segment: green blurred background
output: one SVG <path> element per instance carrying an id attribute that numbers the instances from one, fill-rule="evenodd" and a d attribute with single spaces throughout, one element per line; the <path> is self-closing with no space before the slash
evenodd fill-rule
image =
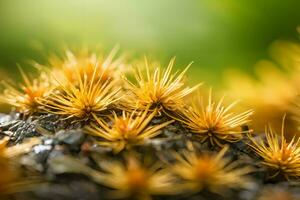
<path id="1" fill-rule="evenodd" d="M 213 85 L 218 84 L 224 70 L 230 68 L 239 68 L 252 74 L 252 67 L 259 59 L 268 58 L 268 49 L 271 43 L 278 39 L 297 41 L 299 36 L 297 32 L 297 27 L 300 23 L 300 0 L 286 0 L 282 1 L 272 0 L 151 0 L 109 0 L 105 1 L 99 0 L 0 0 L 0 70 L 16 71 L 16 63 L 22 63 L 28 59 L 34 59 L 43 63 L 50 52 L 61 52 L 65 46 L 74 47 L 88 46 L 92 48 L 100 45 L 107 50 L 112 49 L 115 44 L 120 44 L 122 52 L 127 52 L 134 57 L 146 54 L 166 62 L 173 56 L 177 56 L 177 66 L 182 67 L 186 66 L 189 62 L 194 61 L 194 64 L 190 71 L 193 81 L 205 81 Z"/>

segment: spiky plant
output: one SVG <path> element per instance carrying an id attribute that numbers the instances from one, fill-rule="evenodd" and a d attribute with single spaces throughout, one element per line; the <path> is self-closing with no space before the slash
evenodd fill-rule
<path id="1" fill-rule="evenodd" d="M 197 192 L 203 190 L 204 188 L 209 190 L 213 192 L 221 193 L 229 189 L 246 188 L 250 186 L 251 182 L 246 175 L 252 170 L 248 167 L 242 167 L 238 168 L 236 162 L 230 162 L 230 159 L 223 157 L 229 147 L 224 147 L 219 153 L 215 155 L 207 154 L 198 155 L 193 151 L 183 151 L 183 154 L 175 153 L 174 155 L 177 161 L 173 166 L 173 172 L 182 179 L 182 189 L 192 192 Z"/>
<path id="2" fill-rule="evenodd" d="M 287 142 L 284 136 L 283 126 L 281 133 L 281 137 L 272 130 L 271 126 L 268 126 L 265 131 L 265 135 L 266 139 L 261 138 L 255 139 L 257 138 L 250 137 L 251 143 L 249 144 L 253 149 L 256 154 L 261 157 L 262 161 L 260 162 L 269 169 L 273 173 L 270 179 L 279 175 L 283 175 L 288 181 L 291 178 L 300 178 L 300 138 L 296 139 L 294 136 L 291 141 Z"/>
<path id="3" fill-rule="evenodd" d="M 116 161 L 102 162 L 101 168 L 104 172 L 101 179 L 102 184 L 114 190 L 109 197 L 113 198 L 150 200 L 152 195 L 161 195 L 172 194 L 176 191 L 173 186 L 175 182 L 174 177 L 171 175 L 169 170 L 165 168 L 162 168 L 161 164 L 157 163 L 147 166 L 136 157 L 131 154 L 124 163 Z"/>
<path id="4" fill-rule="evenodd" d="M 156 110 L 149 114 L 148 109 L 150 108 L 146 108 L 146 110 L 142 112 L 136 112 L 128 113 L 123 111 L 121 116 L 118 116 L 114 111 L 113 116 L 109 116 L 110 122 L 108 123 L 99 118 L 95 116 L 97 124 L 93 124 L 89 126 L 85 129 L 87 133 L 101 138 L 102 140 L 98 143 L 105 146 L 112 147 L 115 153 L 119 152 L 125 148 L 129 148 L 133 145 L 142 144 L 147 140 L 156 136 L 161 133 L 160 129 L 161 129 L 174 121 L 173 120 L 162 123 L 158 125 L 149 125 L 150 122 L 156 114 Z"/>
<path id="5" fill-rule="evenodd" d="M 119 57 L 115 59 L 119 48 L 116 46 L 107 56 L 103 55 L 97 55 L 96 53 L 92 53 L 85 49 L 82 50 L 76 53 L 69 50 L 67 50 L 63 58 L 54 55 L 50 57 L 48 67 L 50 66 L 52 73 L 59 79 L 64 81 L 66 77 L 68 81 L 74 84 L 79 84 L 78 79 L 78 75 L 73 72 L 78 71 L 81 77 L 87 76 L 88 79 L 90 79 L 94 76 L 94 72 L 96 69 L 96 76 L 93 78 L 96 80 L 100 78 L 102 81 L 111 80 L 109 81 L 116 80 L 120 80 L 121 75 L 119 75 L 125 71 L 125 65 L 123 62 L 124 56 Z"/>
<path id="6" fill-rule="evenodd" d="M 227 142 L 232 143 L 238 141 L 243 138 L 243 134 L 248 133 L 249 130 L 246 131 L 242 130 L 242 126 L 247 124 L 250 120 L 249 117 L 253 114 L 253 110 L 248 110 L 244 112 L 237 114 L 231 111 L 237 102 L 234 102 L 227 106 L 223 105 L 224 96 L 217 103 L 212 100 L 212 93 L 210 89 L 210 91 L 207 104 L 204 103 L 203 98 L 199 97 L 198 101 L 192 103 L 190 107 L 181 110 L 182 121 L 187 128 L 189 128 L 194 135 L 199 138 L 201 142 L 209 141 L 211 145 L 215 145 L 222 146 Z"/>
<path id="7" fill-rule="evenodd" d="M 18 87 L 15 86 L 6 82 L 4 82 L 5 89 L 3 93 L 0 97 L 0 101 L 15 107 L 16 111 L 17 111 L 26 115 L 30 115 L 36 113 L 40 111 L 40 104 L 38 100 L 47 96 L 52 90 L 53 86 L 48 75 L 42 72 L 38 78 L 32 80 L 20 67 L 20 70 L 24 83 Z"/>
<path id="8" fill-rule="evenodd" d="M 67 81 L 66 84 L 60 83 L 59 87 L 56 92 L 54 92 L 46 98 L 42 99 L 40 102 L 43 106 L 43 110 L 47 112 L 63 116 L 67 118 L 74 118 L 75 121 L 86 121 L 90 119 L 95 115 L 100 114 L 107 110 L 109 106 L 111 106 L 119 100 L 119 88 L 115 89 L 115 82 L 113 81 L 107 80 L 103 83 L 101 78 L 95 78 L 99 75 L 97 73 L 98 71 L 96 66 L 90 80 L 88 76 L 82 76 L 78 70 L 74 70 L 73 74 L 77 75 L 78 86 L 73 83 L 74 82 Z M 104 75 L 105 71 L 101 74 Z"/>
<path id="9" fill-rule="evenodd" d="M 185 74 L 188 69 L 190 65 L 184 69 L 181 73 L 176 72 L 172 74 L 172 70 L 174 63 L 174 59 L 172 59 L 169 64 L 167 68 L 163 70 L 158 67 L 153 70 L 149 67 L 147 61 L 145 63 L 145 72 L 144 74 L 141 68 L 137 68 L 134 74 L 135 82 L 125 79 L 126 84 L 125 88 L 127 89 L 128 94 L 124 100 L 124 104 L 126 109 L 135 109 L 144 110 L 150 105 L 151 110 L 157 109 L 159 114 L 162 111 L 175 111 L 184 105 L 184 98 L 190 94 L 198 88 L 202 84 L 199 84 L 191 88 L 186 85 L 184 79 Z"/>

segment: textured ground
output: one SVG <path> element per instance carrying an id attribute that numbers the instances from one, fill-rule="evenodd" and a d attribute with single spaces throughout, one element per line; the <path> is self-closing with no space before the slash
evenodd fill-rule
<path id="1" fill-rule="evenodd" d="M 10 199 L 25 200 L 90 200 L 109 199 L 109 189 L 99 185 L 90 171 L 90 169 L 98 169 L 97 162 L 102 159 L 111 158 L 118 159 L 122 159 L 124 152 L 117 155 L 112 153 L 111 149 L 98 146 L 92 142 L 96 139 L 83 133 L 82 129 L 83 123 L 72 124 L 53 115 L 42 115 L 38 117 L 32 117 L 26 120 L 22 120 L 18 114 L 13 113 L 9 115 L 3 114 L 0 117 L 0 137 L 9 136 L 11 140 L 9 145 L 12 146 L 17 144 L 30 137 L 41 137 L 40 144 L 34 146 L 29 153 L 20 157 L 19 161 L 25 174 L 34 174 L 42 177 L 43 181 L 32 192 L 23 192 L 13 195 Z M 200 145 L 194 137 L 184 128 L 176 122 L 163 129 L 162 135 L 148 142 L 145 145 L 133 147 L 135 151 L 142 153 L 142 155 L 149 155 L 154 160 L 160 159 L 165 162 L 172 162 L 172 158 L 170 154 L 172 151 L 186 148 L 187 141 L 192 141 L 194 145 L 198 150 L 204 151 L 208 150 L 215 151 L 207 144 Z M 154 197 L 154 199 L 168 199 L 181 200 L 185 199 L 198 200 L 230 200 L 234 199 L 241 200 L 252 200 L 257 199 L 263 189 L 277 187 L 289 191 L 294 194 L 296 198 L 300 197 L 300 186 L 291 182 L 286 182 L 279 178 L 275 180 L 267 180 L 268 173 L 263 167 L 250 175 L 256 181 L 251 190 L 229 191 L 223 196 L 206 191 L 196 194 L 180 195 L 164 197 Z M 241 161 L 242 165 L 247 164 L 257 168 L 258 164 L 257 159 L 245 143 L 247 141 L 242 141 L 230 146 L 230 149 L 227 153 L 232 159 Z M 167 120 L 166 117 L 154 118 L 151 123 L 157 124 Z"/>

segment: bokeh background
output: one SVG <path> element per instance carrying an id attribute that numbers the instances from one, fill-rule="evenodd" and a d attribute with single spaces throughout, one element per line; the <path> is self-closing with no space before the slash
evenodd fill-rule
<path id="1" fill-rule="evenodd" d="M 273 0 L 190 0 L 186 1 L 164 0 L 70 0 L 0 0 L 0 69 L 14 75 L 17 70 L 16 63 L 23 65 L 28 58 L 43 62 L 51 52 L 61 53 L 65 47 L 76 48 L 87 46 L 91 48 L 99 46 L 108 51 L 116 44 L 120 45 L 121 51 L 126 52 L 133 57 L 144 55 L 150 55 L 166 63 L 173 56 L 177 56 L 177 67 L 185 67 L 189 62 L 195 61 L 189 73 L 193 82 L 200 80 L 214 86 L 220 85 L 223 75 L 223 71 L 229 68 L 238 69 L 253 74 L 253 67 L 259 60 L 269 58 L 269 47 L 276 40 L 298 41 L 299 37 L 297 27 L 300 23 L 300 1 L 294 0 L 277 1 Z"/>
<path id="2" fill-rule="evenodd" d="M 29 71 L 34 69 L 30 64 L 32 59 L 44 65 L 51 54 L 62 55 L 67 48 L 76 50 L 85 48 L 102 50 L 107 53 L 112 50 L 115 45 L 119 45 L 122 53 L 127 54 L 133 60 L 146 56 L 166 64 L 172 57 L 176 55 L 176 67 L 184 68 L 192 61 L 194 62 L 188 73 L 191 84 L 205 82 L 204 91 L 212 85 L 216 97 L 226 94 L 227 103 L 237 99 L 242 101 L 236 108 L 239 112 L 252 108 L 255 112 L 250 126 L 257 132 L 263 132 L 266 124 L 271 122 L 276 130 L 280 130 L 283 116 L 287 113 L 286 122 L 286 132 L 292 136 L 296 133 L 300 133 L 300 106 L 296 108 L 296 104 L 300 105 L 300 47 L 299 43 L 300 29 L 300 0 L 294 0 L 184 0 L 55 0 L 0 0 L 0 79 L 5 80 L 9 78 L 16 79 L 20 78 L 17 65 L 21 65 L 24 70 Z M 10 108 L 1 104 L 0 110 Z"/>

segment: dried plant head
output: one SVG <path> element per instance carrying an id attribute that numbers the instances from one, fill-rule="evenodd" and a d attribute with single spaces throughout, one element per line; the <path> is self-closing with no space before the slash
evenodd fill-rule
<path id="1" fill-rule="evenodd" d="M 9 138 L 5 137 L 0 140 L 0 167 L 1 171 L 0 182 L 0 198 L 2 198 L 4 194 L 5 195 L 20 191 L 24 191 L 28 189 L 32 186 L 33 186 L 34 182 L 32 179 L 24 180 L 22 180 L 19 176 L 19 169 L 15 163 L 13 162 L 16 157 L 22 154 L 26 153 L 31 150 L 32 147 L 40 142 L 40 139 L 36 138 L 33 138 L 28 140 L 21 144 L 10 147 L 7 147 L 7 143 L 9 142 Z"/>
<path id="2" fill-rule="evenodd" d="M 0 101 L 15 107 L 16 111 L 24 114 L 25 115 L 29 115 L 40 112 L 40 104 L 38 100 L 45 97 L 52 91 L 53 87 L 49 77 L 45 72 L 41 72 L 38 78 L 32 79 L 20 68 L 20 71 L 23 79 L 23 83 L 18 87 L 15 86 L 6 82 L 3 83 L 5 88 L 4 92 L 0 97 Z"/>
<path id="3" fill-rule="evenodd" d="M 143 200 L 150 199 L 152 195 L 161 195 L 172 194 L 176 191 L 173 186 L 175 181 L 173 176 L 170 174 L 169 170 L 165 168 L 158 162 L 148 166 L 143 162 L 139 160 L 136 156 L 131 155 L 126 158 L 125 162 L 116 161 L 112 161 L 102 162 L 101 166 L 104 173 L 102 176 L 102 184 L 114 190 L 109 197 L 120 198 L 139 199 Z"/>
<path id="4" fill-rule="evenodd" d="M 97 137 L 101 137 L 99 144 L 110 147 L 117 153 L 126 148 L 130 148 L 131 146 L 136 145 L 143 144 L 145 141 L 158 135 L 162 132 L 159 130 L 173 122 L 172 120 L 156 125 L 148 125 L 156 114 L 156 110 L 149 113 L 149 106 L 145 111 L 141 112 L 135 112 L 130 113 L 123 111 L 121 116 L 118 116 L 114 111 L 113 116 L 109 116 L 110 122 L 106 122 L 100 118 L 95 117 L 97 123 L 89 126 L 85 129 L 87 133 Z"/>
<path id="5" fill-rule="evenodd" d="M 181 109 L 181 115 L 183 119 L 182 121 L 187 128 L 189 128 L 194 135 L 199 138 L 201 142 L 209 141 L 211 145 L 223 146 L 223 144 L 228 142 L 231 143 L 236 142 L 242 139 L 244 134 L 249 132 L 249 130 L 245 131 L 241 127 L 251 121 L 249 118 L 253 113 L 251 109 L 238 114 L 236 114 L 232 111 L 231 111 L 237 102 L 234 102 L 227 106 L 224 106 L 223 103 L 224 97 L 221 98 L 219 102 L 214 102 L 212 99 L 212 90 L 210 90 L 207 104 L 206 102 L 205 104 L 203 98 L 199 96 L 198 101 L 192 103 L 190 107 Z"/>
<path id="6" fill-rule="evenodd" d="M 73 72 L 76 70 L 81 77 L 87 76 L 87 79 L 91 79 L 94 75 L 94 71 L 96 71 L 94 79 L 96 80 L 101 79 L 102 81 L 113 80 L 120 80 L 121 74 L 125 72 L 124 56 L 121 56 L 115 59 L 119 49 L 119 47 L 117 46 L 111 50 L 111 51 L 108 55 L 92 53 L 86 49 L 82 49 L 79 52 L 75 53 L 70 50 L 67 50 L 63 59 L 57 56 L 51 56 L 49 60 L 49 64 L 53 74 L 62 81 L 66 79 L 70 82 L 74 84 L 79 84 L 78 79 L 78 75 Z"/>
<path id="7" fill-rule="evenodd" d="M 228 146 L 225 146 L 220 152 L 215 155 L 210 154 L 209 153 L 196 155 L 198 154 L 194 151 L 188 151 L 186 150 L 181 153 L 174 153 L 174 157 L 176 158 L 177 162 L 173 165 L 172 169 L 174 173 L 182 179 L 182 189 L 187 191 L 194 192 L 198 192 L 204 189 L 208 189 L 212 192 L 221 193 L 229 189 L 236 189 L 247 188 L 251 186 L 251 180 L 245 176 L 253 170 L 248 167 L 238 167 L 238 162 L 231 162 L 230 159 L 224 157 L 224 155 L 228 149 Z"/>
<path id="8" fill-rule="evenodd" d="M 62 83 L 57 80 L 59 82 L 59 86 L 57 90 L 50 95 L 40 101 L 43 106 L 43 110 L 47 112 L 63 116 L 67 118 L 74 118 L 75 121 L 85 121 L 91 119 L 95 115 L 101 114 L 118 101 L 120 97 L 119 88 L 115 88 L 115 81 L 112 81 L 109 79 L 102 83 L 101 75 L 100 78 L 96 78 L 98 71 L 96 66 L 93 72 L 93 77 L 83 76 L 76 70 L 73 72 L 77 76 L 78 86 L 67 80 L 66 83 Z M 105 71 L 101 74 L 104 75 Z"/>
<path id="9" fill-rule="evenodd" d="M 134 109 L 144 110 L 150 105 L 151 110 L 157 109 L 159 114 L 162 111 L 175 111 L 184 105 L 184 98 L 186 97 L 198 88 L 202 84 L 199 84 L 191 88 L 186 85 L 184 79 L 186 72 L 190 65 L 181 72 L 172 73 L 172 71 L 175 59 L 172 59 L 166 69 L 162 69 L 159 67 L 153 69 L 149 67 L 147 60 L 145 62 L 145 72 L 140 68 L 136 68 L 136 71 L 134 73 L 134 77 L 135 81 L 131 81 L 127 79 L 125 79 L 126 84 L 125 87 L 127 90 L 128 94 L 124 100 L 125 109 L 129 108 Z"/>
<path id="10" fill-rule="evenodd" d="M 285 177 L 288 181 L 291 178 L 300 178 L 300 138 L 293 137 L 291 141 L 288 143 L 284 136 L 284 122 L 283 122 L 281 134 L 281 137 L 272 130 L 271 126 L 268 126 L 265 131 L 265 135 L 266 139 L 261 138 L 255 139 L 257 138 L 250 137 L 251 143 L 249 144 L 253 149 L 256 154 L 262 158 L 262 164 L 266 166 L 273 174 L 271 178 L 281 175 Z"/>

